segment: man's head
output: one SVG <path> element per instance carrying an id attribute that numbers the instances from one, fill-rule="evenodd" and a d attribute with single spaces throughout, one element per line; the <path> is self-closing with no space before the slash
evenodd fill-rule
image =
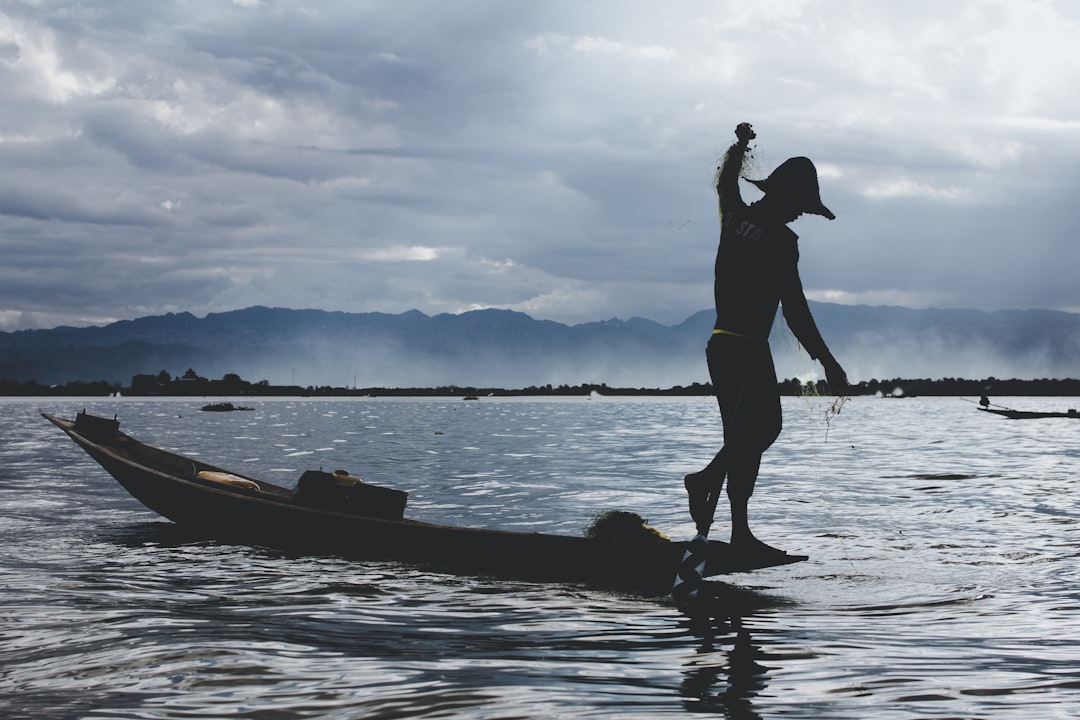
<path id="1" fill-rule="evenodd" d="M 803 213 L 817 214 L 832 220 L 836 217 L 821 201 L 816 167 L 807 157 L 794 157 L 787 160 L 774 170 L 767 179 L 750 181 L 765 193 L 768 201 L 776 206 L 790 211 L 793 215 L 792 219 Z"/>

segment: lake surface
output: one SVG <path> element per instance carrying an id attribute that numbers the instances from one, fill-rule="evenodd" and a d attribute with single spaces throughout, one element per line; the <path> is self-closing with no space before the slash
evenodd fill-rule
<path id="1" fill-rule="evenodd" d="M 290 487 L 305 468 L 346 469 L 373 483 L 410 491 L 408 516 L 443 523 L 578 534 L 597 510 L 635 510 L 672 538 L 692 536 L 680 476 L 705 464 L 720 440 L 719 416 L 710 399 L 594 399 L 244 399 L 254 412 L 200 413 L 204 399 L 0 399 L 0 718 L 545 718 L 713 716 L 736 718 L 1071 718 L 1080 716 L 1080 420 L 1014 421 L 981 413 L 963 399 L 851 399 L 836 416 L 827 398 L 785 398 L 785 431 L 766 459 L 750 515 L 758 536 L 811 561 L 727 578 L 733 597 L 711 622 L 691 622 L 664 598 L 633 597 L 573 586 L 510 583 L 331 556 L 297 557 L 265 549 L 188 540 L 138 503 L 37 411 L 72 417 L 81 409 L 118 418 L 129 435 Z M 1062 410 L 1079 403 L 1076 398 L 994 398 L 1016 408 Z M 713 535 L 724 540 L 727 513 L 720 511 Z"/>

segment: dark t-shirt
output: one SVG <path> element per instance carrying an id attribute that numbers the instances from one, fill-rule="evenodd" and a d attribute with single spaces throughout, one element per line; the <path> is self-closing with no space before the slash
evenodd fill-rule
<path id="1" fill-rule="evenodd" d="M 738 174 L 742 160 L 742 151 L 736 145 L 729 151 L 718 179 L 718 188 L 722 225 L 714 272 L 714 295 L 717 317 L 715 328 L 767 342 L 778 306 L 782 304 L 786 321 L 794 334 L 814 359 L 821 357 L 827 349 L 808 308 L 798 270 L 798 236 L 783 223 L 773 220 L 756 204 L 748 206 L 743 202 L 738 187 Z"/>

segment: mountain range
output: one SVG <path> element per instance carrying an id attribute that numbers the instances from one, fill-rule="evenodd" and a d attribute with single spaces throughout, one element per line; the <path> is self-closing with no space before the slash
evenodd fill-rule
<path id="1" fill-rule="evenodd" d="M 713 323 L 712 311 L 699 311 L 680 324 L 669 326 L 640 318 L 569 325 L 533 318 L 520 312 L 494 309 L 430 316 L 414 310 L 400 314 L 362 313 L 255 307 L 198 317 L 186 312 L 121 321 L 102 326 L 0 332 L 0 379 L 47 384 L 102 380 L 127 385 L 135 374 L 182 374 L 189 368 L 212 380 L 233 372 L 248 381 L 283 385 L 353 387 L 433 387 L 449 385 L 516 388 L 547 385 L 598 383 L 628 387 L 668 387 L 708 381 L 703 351 Z M 810 303 L 819 328 L 852 381 L 899 378 L 1074 378 L 1080 376 L 1080 314 L 1041 310 L 986 311 L 856 306 Z M 779 316 L 771 338 L 780 379 L 821 377 L 820 367 L 801 351 Z"/>

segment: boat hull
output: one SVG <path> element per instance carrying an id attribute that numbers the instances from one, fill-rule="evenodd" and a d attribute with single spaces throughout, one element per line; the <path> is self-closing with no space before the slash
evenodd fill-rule
<path id="1" fill-rule="evenodd" d="M 1060 418 L 1069 418 L 1080 419 L 1080 413 L 1073 409 L 1064 412 L 1044 411 L 1027 411 L 1015 410 L 1007 408 L 1001 408 L 979 407 L 979 410 L 1011 419 L 1037 419 Z"/>
<path id="2" fill-rule="evenodd" d="M 78 423 L 45 414 L 137 500 L 153 511 L 183 527 L 218 539 L 299 551 L 401 561 L 453 572 L 465 572 L 534 581 L 581 583 L 654 593 L 668 592 L 687 544 L 655 538 L 616 542 L 575 536 L 480 529 L 358 515 L 299 505 L 291 490 L 265 482 L 233 475 L 258 484 L 258 489 L 199 480 L 198 472 L 225 473 L 223 469 L 140 442 L 113 428 L 87 423 L 80 429 Z M 726 543 L 710 541 L 706 577 L 801 561 L 806 556 L 780 555 L 761 557 L 737 555 Z"/>

